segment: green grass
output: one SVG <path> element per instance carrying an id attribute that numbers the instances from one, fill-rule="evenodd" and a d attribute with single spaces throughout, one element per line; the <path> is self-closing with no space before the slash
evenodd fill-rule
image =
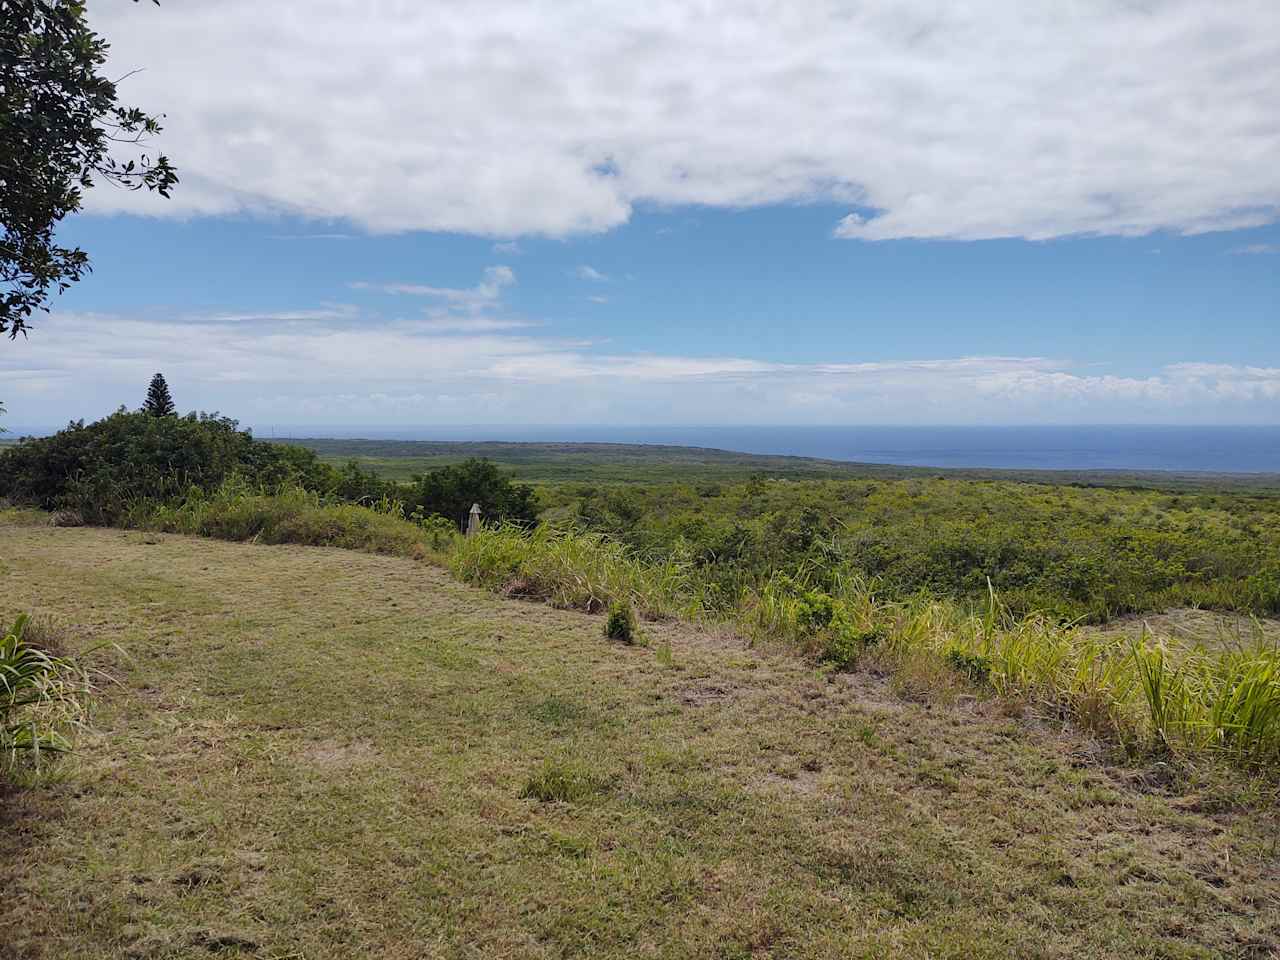
<path id="1" fill-rule="evenodd" d="M 1257 782 L 1164 761 L 1127 765 L 1055 720 L 1011 717 L 1003 702 L 962 694 L 952 703 L 906 699 L 872 672 L 819 675 L 805 661 L 672 622 L 648 624 L 657 649 L 607 642 L 599 618 L 479 592 L 413 560 L 333 549 L 242 544 L 144 532 L 21 525 L 5 525 L 0 585 L 6 604 L 58 619 L 76 644 L 120 643 L 92 729 L 54 779 L 5 798 L 0 844 L 6 891 L 0 903 L 0 956 L 7 960 L 226 957 L 796 958 L 899 957 L 1264 957 L 1280 948 L 1277 812 Z"/>

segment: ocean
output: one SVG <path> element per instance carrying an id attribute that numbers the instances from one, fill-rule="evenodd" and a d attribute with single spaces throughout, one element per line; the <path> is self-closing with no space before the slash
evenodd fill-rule
<path id="1" fill-rule="evenodd" d="M 487 425 L 466 427 L 290 428 L 292 436 L 358 437 L 388 439 L 649 443 L 715 448 L 747 453 L 792 455 L 836 460 L 937 467 L 1069 470 L 1116 470 L 1235 473 L 1280 473 L 1280 426 L 1022 426 L 978 427 L 816 426 L 794 427 L 761 426 L 703 427 L 675 426 L 509 426 Z"/>

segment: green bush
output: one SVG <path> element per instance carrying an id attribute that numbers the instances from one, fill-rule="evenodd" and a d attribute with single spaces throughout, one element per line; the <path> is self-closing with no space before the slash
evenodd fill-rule
<path id="1" fill-rule="evenodd" d="M 183 497 L 191 490 L 211 491 L 235 474 L 268 489 L 288 485 L 320 490 L 331 484 L 334 472 L 307 450 L 257 441 L 228 418 L 202 415 L 158 417 L 122 410 L 90 425 L 77 421 L 51 437 L 24 440 L 0 454 L 0 495 L 18 504 L 75 511 L 88 523 L 114 525 L 138 502 L 169 502 Z"/>
<path id="2" fill-rule="evenodd" d="M 610 607 L 604 630 L 605 636 L 610 639 L 620 641 L 627 644 L 632 644 L 636 638 L 637 628 L 635 615 L 630 603 L 624 600 L 614 602 Z"/>
<path id="3" fill-rule="evenodd" d="M 411 510 L 422 515 L 436 514 L 450 519 L 460 529 L 465 529 L 469 512 L 473 504 L 479 503 L 486 519 L 524 524 L 532 524 L 537 516 L 533 487 L 517 484 L 488 460 L 471 458 L 460 464 L 442 467 L 415 477 L 413 485 L 405 494 L 405 501 Z"/>
<path id="4" fill-rule="evenodd" d="M 985 684 L 989 682 L 992 668 L 991 658 L 976 653 L 972 653 L 956 648 L 947 650 L 945 657 L 949 666 L 975 684 Z"/>

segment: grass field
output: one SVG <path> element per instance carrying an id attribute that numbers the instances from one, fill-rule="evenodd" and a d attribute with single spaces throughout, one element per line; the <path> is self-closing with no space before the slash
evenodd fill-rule
<path id="1" fill-rule="evenodd" d="M 8 795 L 3 806 L 0 958 L 349 957 L 1273 957 L 1280 948 L 1280 829 L 1275 808 L 1236 784 L 1199 783 L 1162 766 L 1117 767 L 1097 743 L 975 696 L 945 704 L 916 702 L 873 674 L 821 677 L 800 660 L 678 624 L 647 624 L 648 645 L 618 646 L 601 637 L 602 619 L 496 597 L 461 585 L 424 563 L 330 549 L 236 544 L 117 530 L 51 528 L 20 521 L 0 527 L 6 548 L 0 578 L 6 606 L 57 619 L 83 648 L 109 640 L 124 650 L 99 656 L 120 682 L 104 691 L 93 732 L 52 782 Z"/>

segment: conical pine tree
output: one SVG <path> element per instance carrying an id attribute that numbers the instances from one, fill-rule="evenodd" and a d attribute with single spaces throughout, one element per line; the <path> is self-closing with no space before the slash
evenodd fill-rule
<path id="1" fill-rule="evenodd" d="M 176 412 L 176 408 L 165 380 L 162 374 L 157 372 L 150 382 L 143 408 L 146 413 L 156 417 L 173 416 Z"/>

